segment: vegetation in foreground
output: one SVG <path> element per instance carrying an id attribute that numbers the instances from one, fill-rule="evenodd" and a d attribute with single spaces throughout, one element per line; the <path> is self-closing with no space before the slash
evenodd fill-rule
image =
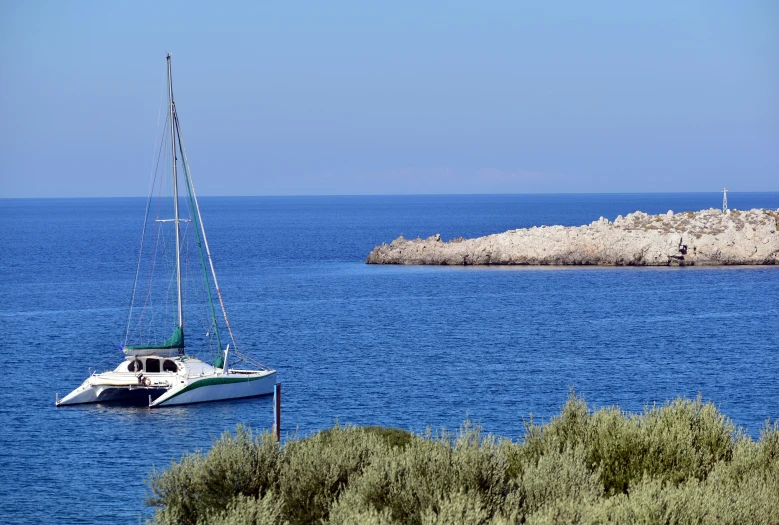
<path id="1" fill-rule="evenodd" d="M 375 524 L 656 523 L 779 524 L 779 422 L 765 426 L 757 442 L 740 431 L 713 404 L 681 399 L 631 415 L 612 407 L 591 411 L 583 399 L 571 395 L 560 415 L 543 425 L 526 422 L 524 438 L 518 442 L 496 438 L 467 423 L 455 435 L 444 432 L 422 436 L 391 428 L 339 426 L 280 446 L 267 431 L 257 435 L 241 425 L 233 436 L 227 433 L 207 452 L 187 455 L 166 470 L 152 472 L 147 482 L 150 492 L 147 504 L 156 507 L 156 524 Z"/>

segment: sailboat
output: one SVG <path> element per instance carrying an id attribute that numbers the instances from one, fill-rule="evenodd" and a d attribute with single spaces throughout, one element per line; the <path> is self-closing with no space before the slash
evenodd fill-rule
<path id="1" fill-rule="evenodd" d="M 176 324 L 171 335 L 160 343 L 147 341 L 132 345 L 125 344 L 121 347 L 126 358 L 113 370 L 92 374 L 77 388 L 61 399 L 57 395 L 56 406 L 91 403 L 121 402 L 148 403 L 149 407 L 157 407 L 250 397 L 271 394 L 277 381 L 277 371 L 259 364 L 238 348 L 228 318 L 216 274 L 191 176 L 173 96 L 171 65 L 171 54 L 167 55 L 168 116 L 170 135 L 170 152 L 172 163 L 173 219 L 157 219 L 155 223 L 171 223 L 175 234 L 175 311 Z M 187 353 L 189 348 L 185 343 L 184 307 L 182 300 L 182 223 L 187 223 L 187 231 L 193 230 L 205 285 L 207 299 L 204 303 L 210 315 L 210 322 L 206 335 L 215 347 L 215 358 L 211 364 Z M 178 160 L 182 162 L 190 220 L 180 218 L 177 168 Z M 222 313 L 223 322 L 231 341 L 223 347 L 219 330 L 220 325 L 214 305 L 211 279 Z M 237 359 L 234 365 L 243 361 L 254 362 L 254 369 L 241 369 L 229 364 L 231 359 Z M 134 311 L 132 300 L 128 322 L 128 336 Z M 139 273 L 137 269 L 133 293 L 134 300 Z M 150 208 L 147 203 L 147 221 Z M 139 271 L 142 262 L 139 255 Z"/>

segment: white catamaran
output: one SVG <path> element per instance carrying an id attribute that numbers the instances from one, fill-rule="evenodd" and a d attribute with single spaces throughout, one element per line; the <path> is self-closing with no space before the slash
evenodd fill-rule
<path id="1" fill-rule="evenodd" d="M 87 403 L 120 402 L 148 402 L 150 407 L 166 406 L 258 396 L 272 393 L 277 378 L 276 371 L 266 368 L 238 350 L 228 319 L 215 271 L 191 177 L 173 97 L 171 67 L 171 54 L 167 58 L 167 76 L 169 108 L 170 150 L 172 164 L 173 219 L 156 219 L 157 226 L 162 228 L 162 223 L 172 224 L 175 235 L 175 272 L 175 303 L 177 322 L 170 337 L 161 343 L 153 344 L 147 340 L 154 335 L 149 333 L 150 319 L 145 320 L 146 343 L 132 345 L 126 345 L 134 310 L 135 291 L 141 266 L 140 254 L 123 351 L 126 357 L 113 371 L 94 373 L 72 392 L 56 402 L 57 406 Z M 216 358 L 209 364 L 185 353 L 184 334 L 184 309 L 182 301 L 182 222 L 187 225 L 187 232 L 194 230 L 193 239 L 200 264 L 205 283 L 203 290 L 207 299 L 203 303 L 209 319 L 206 329 L 206 343 L 215 350 Z M 191 219 L 180 219 L 176 154 L 180 154 L 187 191 L 185 198 Z M 231 351 L 229 343 L 223 347 L 220 339 L 219 324 L 213 302 L 209 270 L 222 312 L 223 320 L 233 347 Z M 248 370 L 235 368 L 229 364 L 230 358 L 254 363 L 256 369 Z M 148 221 L 151 193 L 146 212 Z M 151 295 L 147 293 L 146 303 L 151 303 Z M 141 254 L 145 244 L 142 237 Z M 169 287 L 172 295 L 172 276 Z M 166 241 L 162 238 L 157 247 Z M 161 144 L 160 155 L 165 150 Z"/>

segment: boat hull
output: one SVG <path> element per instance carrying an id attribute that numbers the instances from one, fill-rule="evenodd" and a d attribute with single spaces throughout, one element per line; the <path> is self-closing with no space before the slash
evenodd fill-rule
<path id="1" fill-rule="evenodd" d="M 259 396 L 272 394 L 277 378 L 276 370 L 269 370 L 248 374 L 240 373 L 216 376 L 209 376 L 193 378 L 186 382 L 170 389 L 151 402 L 150 407 L 170 406 Z"/>
<path id="2" fill-rule="evenodd" d="M 135 386 L 131 387 L 123 386 L 101 385 L 92 385 L 85 388 L 80 388 L 70 394 L 64 398 L 57 401 L 57 406 L 94 403 L 110 403 L 136 405 L 149 405 L 149 398 L 156 399 L 165 393 L 169 389 L 140 386 Z"/>
<path id="3" fill-rule="evenodd" d="M 92 375 L 77 388 L 62 399 L 57 398 L 57 406 L 91 403 L 118 403 L 142 404 L 151 407 L 181 405 L 259 396 L 273 393 L 277 378 L 277 371 L 264 369 L 256 370 L 230 369 L 226 371 L 212 366 L 196 358 L 183 356 L 166 359 L 160 364 L 161 356 L 148 357 L 135 356 L 121 363 L 115 370 Z"/>

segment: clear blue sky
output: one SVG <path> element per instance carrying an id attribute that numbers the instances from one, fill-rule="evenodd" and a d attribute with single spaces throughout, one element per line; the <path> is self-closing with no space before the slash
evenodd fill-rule
<path id="1" fill-rule="evenodd" d="M 779 1 L 622 2 L 299 2 L 116 2 L 0 0 L 0 197 L 140 196 L 146 194 L 167 52 L 172 52 L 177 105 L 199 195 L 719 191 L 725 185 L 735 191 L 779 191 Z"/>

